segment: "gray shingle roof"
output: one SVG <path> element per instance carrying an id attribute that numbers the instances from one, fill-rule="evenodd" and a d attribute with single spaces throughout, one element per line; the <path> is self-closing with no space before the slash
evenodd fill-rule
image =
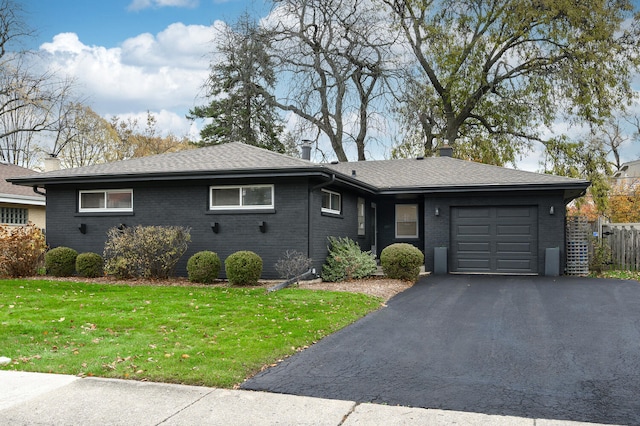
<path id="1" fill-rule="evenodd" d="M 11 164 L 4 163 L 0 162 L 0 196 L 9 196 L 12 198 L 17 197 L 25 199 L 29 199 L 44 200 L 44 196 L 34 193 L 32 189 L 27 187 L 13 185 L 5 180 L 5 179 L 19 176 L 38 175 L 38 172 Z"/>
<path id="2" fill-rule="evenodd" d="M 382 190 L 389 189 L 402 189 L 468 187 L 489 187 L 523 185 L 570 185 L 583 183 L 588 184 L 585 180 L 574 179 L 546 174 L 517 170 L 446 157 L 429 157 L 422 159 L 405 159 L 343 163 L 327 165 L 328 167 L 344 174 L 351 175 L 355 171 L 355 178 L 369 185 L 374 186 Z"/>
<path id="3" fill-rule="evenodd" d="M 182 174 L 186 173 L 252 170 L 262 169 L 266 170 L 305 167 L 309 166 L 309 162 L 279 154 L 242 143 L 236 142 L 202 148 L 137 158 L 127 160 L 76 168 L 59 170 L 46 173 L 42 177 L 50 178 L 110 176 L 147 174 Z"/>
<path id="4" fill-rule="evenodd" d="M 363 185 L 373 191 L 418 190 L 457 188 L 538 187 L 544 186 L 559 187 L 588 187 L 587 181 L 504 168 L 445 157 L 355 162 L 332 164 L 317 164 L 304 160 L 290 157 L 245 144 L 237 142 L 208 147 L 79 168 L 61 170 L 15 179 L 16 183 L 24 185 L 43 184 L 82 180 L 121 179 L 179 178 L 183 176 L 259 173 L 270 175 L 281 175 L 293 172 L 304 174 L 337 174 L 339 179 L 344 182 Z"/>

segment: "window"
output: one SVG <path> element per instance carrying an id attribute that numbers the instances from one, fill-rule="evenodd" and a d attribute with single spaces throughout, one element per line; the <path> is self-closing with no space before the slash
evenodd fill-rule
<path id="1" fill-rule="evenodd" d="M 20 208 L 8 208 L 2 207 L 0 210 L 0 223 L 4 224 L 17 225 L 22 225 L 27 224 L 28 220 L 28 209 Z"/>
<path id="2" fill-rule="evenodd" d="M 117 190 L 106 190 L 84 191 L 80 191 L 79 198 L 79 212 L 128 212 L 133 211 L 133 189 L 119 189 Z"/>
<path id="3" fill-rule="evenodd" d="M 396 207 L 396 238 L 418 238 L 418 206 L 414 204 L 398 204 Z"/>
<path id="4" fill-rule="evenodd" d="M 364 235 L 366 234 L 365 223 L 365 200 L 362 198 L 358 198 L 357 204 L 358 220 L 358 235 Z"/>
<path id="5" fill-rule="evenodd" d="M 341 214 L 341 195 L 335 192 L 322 189 L 322 212 L 336 214 Z"/>
<path id="6" fill-rule="evenodd" d="M 245 186 L 223 186 L 210 188 L 210 210 L 235 209 L 261 209 L 274 208 L 274 185 L 247 185 Z"/>

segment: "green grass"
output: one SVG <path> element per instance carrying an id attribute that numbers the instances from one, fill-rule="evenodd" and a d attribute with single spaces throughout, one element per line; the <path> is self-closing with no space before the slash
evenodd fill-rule
<path id="1" fill-rule="evenodd" d="M 0 368 L 17 370 L 156 381 L 220 387 L 232 387 L 261 369 L 332 333 L 380 307 L 381 300 L 361 294 L 295 289 L 287 289 L 268 294 L 262 288 L 181 287 L 108 285 L 39 280 L 0 280 L 0 356 L 12 357 L 12 363 Z"/>
<path id="2" fill-rule="evenodd" d="M 596 275 L 598 277 L 607 278 L 611 278 L 629 280 L 633 280 L 640 281 L 640 271 L 616 270 L 611 270 L 609 271 L 604 271 Z"/>

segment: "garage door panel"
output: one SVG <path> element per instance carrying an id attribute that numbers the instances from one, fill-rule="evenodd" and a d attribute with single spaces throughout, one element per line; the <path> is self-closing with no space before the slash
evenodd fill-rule
<path id="1" fill-rule="evenodd" d="M 532 266 L 531 261 L 527 260 L 508 260 L 502 259 L 497 261 L 497 268 L 503 272 L 512 272 L 527 273 L 531 272 Z"/>
<path id="2" fill-rule="evenodd" d="M 496 207 L 496 217 L 502 218 L 509 217 L 531 217 L 531 210 L 527 208 L 517 207 Z"/>
<path id="3" fill-rule="evenodd" d="M 463 209 L 458 212 L 458 217 L 463 218 L 487 218 L 491 217 L 491 212 L 490 208 L 474 208 L 472 209 Z"/>
<path id="4" fill-rule="evenodd" d="M 459 253 L 467 253 L 471 252 L 476 253 L 485 253 L 488 255 L 490 252 L 490 246 L 488 242 L 465 242 L 457 244 L 457 249 Z"/>
<path id="5" fill-rule="evenodd" d="M 491 270 L 490 265 L 490 261 L 487 259 L 483 260 L 479 259 L 459 259 L 457 266 L 459 272 L 490 272 Z"/>
<path id="6" fill-rule="evenodd" d="M 498 237 L 503 236 L 531 236 L 531 226 L 527 225 L 497 225 L 496 230 L 496 234 Z"/>
<path id="7" fill-rule="evenodd" d="M 452 249 L 451 262 L 451 272 L 502 273 L 536 273 L 538 265 L 537 252 L 537 208 L 533 206 L 497 206 L 495 207 L 462 207 L 452 208 L 451 223 L 451 245 Z"/>
<path id="8" fill-rule="evenodd" d="M 460 225 L 457 230 L 459 235 L 468 236 L 486 236 L 490 235 L 490 227 L 487 225 Z"/>
<path id="9" fill-rule="evenodd" d="M 502 242 L 496 244 L 496 252 L 504 256 L 507 256 L 511 254 L 523 254 L 532 255 L 532 243 L 516 242 Z"/>

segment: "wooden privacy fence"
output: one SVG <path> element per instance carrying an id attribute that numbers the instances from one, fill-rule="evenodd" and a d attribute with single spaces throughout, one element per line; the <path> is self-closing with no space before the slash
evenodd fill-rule
<path id="1" fill-rule="evenodd" d="M 611 249 L 612 257 L 612 262 L 615 267 L 622 269 L 635 271 L 640 270 L 640 223 L 609 223 L 602 226 L 602 237 L 608 244 Z"/>

